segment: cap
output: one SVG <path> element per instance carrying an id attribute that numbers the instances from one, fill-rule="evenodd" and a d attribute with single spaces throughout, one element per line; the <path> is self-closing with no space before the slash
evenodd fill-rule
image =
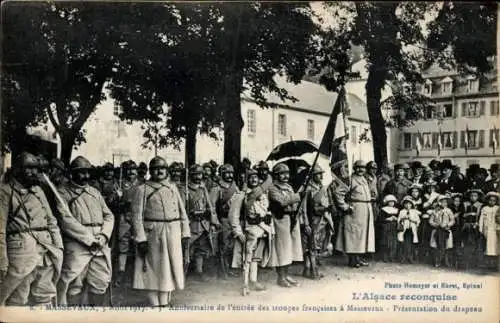
<path id="1" fill-rule="evenodd" d="M 377 169 L 378 167 L 375 161 L 371 161 L 367 163 L 366 167 L 372 169 Z"/>
<path id="2" fill-rule="evenodd" d="M 500 198 L 500 194 L 494 191 L 491 191 L 489 192 L 485 195 L 486 200 L 487 199 L 491 198 L 489 197 L 495 197 L 498 201 Z"/>
<path id="3" fill-rule="evenodd" d="M 274 166 L 272 171 L 274 175 L 275 174 L 276 174 L 288 172 L 290 171 L 288 166 L 284 163 L 278 163 L 278 164 Z"/>
<path id="4" fill-rule="evenodd" d="M 353 165 L 353 168 L 362 167 L 366 167 L 366 163 L 362 160 L 356 160 Z"/>
<path id="5" fill-rule="evenodd" d="M 246 172 L 247 176 L 247 180 L 250 176 L 254 175 L 258 175 L 258 174 L 257 170 L 253 169 L 250 169 Z"/>
<path id="6" fill-rule="evenodd" d="M 402 206 L 405 202 L 409 202 L 412 203 L 413 206 L 415 203 L 411 196 L 406 196 L 402 199 L 401 204 Z"/>
<path id="7" fill-rule="evenodd" d="M 212 169 L 213 168 L 212 164 L 211 164 L 208 162 L 205 163 L 201 166 L 204 168 L 211 168 Z"/>
<path id="8" fill-rule="evenodd" d="M 193 164 L 193 165 L 189 167 L 189 173 L 190 175 L 199 174 L 203 173 L 203 167 L 198 164 Z"/>
<path id="9" fill-rule="evenodd" d="M 219 169 L 219 173 L 221 174 L 226 173 L 234 173 L 234 167 L 230 164 L 226 164 L 222 165 Z"/>
<path id="10" fill-rule="evenodd" d="M 58 169 L 65 172 L 66 168 L 62 160 L 55 158 L 53 159 L 52 159 L 50 163 L 51 167 L 57 168 Z"/>
<path id="11" fill-rule="evenodd" d="M 109 163 L 111 162 L 107 162 L 102 166 L 102 170 L 104 171 L 109 170 L 114 170 L 114 168 L 113 164 Z"/>
<path id="12" fill-rule="evenodd" d="M 166 161 L 161 157 L 157 156 L 153 158 L 152 158 L 149 164 L 149 169 L 160 168 L 168 168 L 168 165 Z"/>
<path id="13" fill-rule="evenodd" d="M 390 195 L 386 195 L 383 200 L 383 204 L 386 204 L 391 201 L 396 202 L 397 202 L 397 198 L 393 195 L 389 194 Z"/>
<path id="14" fill-rule="evenodd" d="M 177 170 L 181 170 L 182 168 L 180 164 L 181 163 L 176 162 L 172 162 L 170 165 L 169 170 L 172 171 Z"/>
<path id="15" fill-rule="evenodd" d="M 269 166 L 268 166 L 267 162 L 266 162 L 262 160 L 263 161 L 261 161 L 256 165 L 256 169 L 265 169 L 269 170 Z"/>
<path id="16" fill-rule="evenodd" d="M 82 156 L 78 156 L 71 162 L 70 167 L 71 170 L 86 169 L 91 169 L 92 167 L 91 163 L 85 158 Z"/>
<path id="17" fill-rule="evenodd" d="M 140 162 L 138 168 L 143 170 L 147 170 L 148 168 L 147 164 L 144 162 Z"/>
<path id="18" fill-rule="evenodd" d="M 39 159 L 34 155 L 30 153 L 26 152 L 22 152 L 16 159 L 16 164 L 20 167 L 39 167 Z"/>

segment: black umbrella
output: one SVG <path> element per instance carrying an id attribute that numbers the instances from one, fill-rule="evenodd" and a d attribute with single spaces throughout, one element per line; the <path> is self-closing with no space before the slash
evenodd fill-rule
<path id="1" fill-rule="evenodd" d="M 298 157 L 304 155 L 302 154 L 317 152 L 318 150 L 318 146 L 312 142 L 307 140 L 294 140 L 280 144 L 274 148 L 267 158 L 268 161 L 279 160 L 283 158 L 292 157 Z"/>

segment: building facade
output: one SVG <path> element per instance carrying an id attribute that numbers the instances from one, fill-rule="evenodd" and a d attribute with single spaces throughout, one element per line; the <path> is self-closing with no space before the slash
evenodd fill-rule
<path id="1" fill-rule="evenodd" d="M 430 97 L 434 106 L 423 111 L 422 118 L 399 132 L 398 154 L 401 161 L 418 160 L 427 165 L 432 159 L 450 159 L 463 170 L 471 164 L 478 163 L 487 168 L 492 163 L 500 163 L 500 152 L 498 148 L 500 123 L 499 96 L 496 71 L 480 78 L 470 75 L 461 75 L 453 71 L 448 71 L 432 66 L 424 75 L 426 80 L 422 86 L 422 93 Z"/>

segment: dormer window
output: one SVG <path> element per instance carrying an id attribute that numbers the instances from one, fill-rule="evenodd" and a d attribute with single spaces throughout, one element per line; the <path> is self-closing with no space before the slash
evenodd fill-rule
<path id="1" fill-rule="evenodd" d="M 472 76 L 469 76 L 467 79 L 467 92 L 470 93 L 478 92 L 479 90 L 479 81 L 476 77 Z"/>
<path id="2" fill-rule="evenodd" d="M 431 80 L 427 79 L 424 84 L 423 87 L 423 94 L 428 96 L 432 95 L 432 86 L 433 84 Z"/>
<path id="3" fill-rule="evenodd" d="M 452 94 L 453 90 L 453 79 L 449 78 L 451 77 L 445 77 L 441 82 L 441 94 L 445 95 Z"/>

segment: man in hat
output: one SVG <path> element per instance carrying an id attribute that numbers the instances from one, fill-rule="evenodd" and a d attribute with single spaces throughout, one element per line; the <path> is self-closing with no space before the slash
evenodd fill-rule
<path id="1" fill-rule="evenodd" d="M 312 279 L 319 279 L 324 276 L 318 271 L 317 262 L 317 258 L 320 253 L 326 249 L 325 241 L 330 241 L 333 228 L 333 221 L 330 213 L 327 189 L 322 184 L 324 170 L 319 165 L 315 165 L 312 171 L 312 180 L 306 188 L 304 208 L 305 215 L 307 219 L 302 227 L 302 236 L 304 255 L 304 263 L 303 276 Z M 308 224 L 310 228 L 306 228 Z"/>
<path id="2" fill-rule="evenodd" d="M 103 197 L 98 190 L 88 184 L 90 177 L 89 171 L 92 166 L 89 161 L 82 156 L 78 156 L 70 163 L 71 183 L 59 189 L 59 193 L 71 211 L 72 221 L 64 221 L 60 224 L 64 242 L 65 256 L 60 280 L 58 284 L 58 303 L 62 305 L 83 303 L 82 296 L 82 291 L 88 291 L 88 302 L 92 305 L 105 306 L 104 295 L 111 280 L 111 253 L 108 245 L 114 225 L 114 217 Z"/>
<path id="3" fill-rule="evenodd" d="M 140 162 L 138 166 L 138 179 L 139 183 L 144 184 L 146 181 L 146 176 L 148 172 L 148 167 L 146 163 L 144 162 Z"/>
<path id="4" fill-rule="evenodd" d="M 403 163 L 403 168 L 405 171 L 405 178 L 411 183 L 413 180 L 414 174 L 412 169 L 408 163 Z"/>
<path id="5" fill-rule="evenodd" d="M 13 176 L 10 183 L 0 183 L 0 305 L 24 306 L 29 305 L 44 305 L 51 304 L 52 298 L 56 296 L 56 283 L 61 270 L 63 254 L 63 246 L 59 227 L 43 191 L 38 185 L 39 181 L 38 161 L 35 156 L 24 151 L 15 159 Z"/>
<path id="6" fill-rule="evenodd" d="M 490 173 L 490 179 L 485 183 L 483 191 L 486 192 L 495 192 L 500 193 L 500 169 L 499 164 L 492 164 L 489 171 Z"/>
<path id="7" fill-rule="evenodd" d="M 203 281 L 207 280 L 204 270 L 204 260 L 217 253 L 217 247 L 214 238 L 214 232 L 216 227 L 220 227 L 220 225 L 207 188 L 203 184 L 203 169 L 199 164 L 194 164 L 189 169 L 189 182 L 187 186 L 187 192 L 185 186 L 180 190 L 186 207 L 186 211 L 188 215 L 190 228 L 190 246 L 191 258 L 194 259 L 196 267 L 195 272 L 197 278 Z"/>
<path id="8" fill-rule="evenodd" d="M 232 252 L 234 239 L 231 235 L 232 231 L 228 216 L 230 204 L 229 203 L 234 194 L 236 194 L 239 190 L 234 181 L 234 170 L 233 166 L 229 164 L 225 164 L 220 167 L 219 171 L 221 179 L 218 184 L 211 192 L 211 201 L 215 208 L 218 219 L 221 224 L 221 231 L 218 237 L 218 244 L 219 248 L 218 253 L 220 264 L 220 271 L 224 279 L 226 279 L 229 273 L 234 276 L 233 272 L 229 271 L 230 258 L 232 257 Z"/>
<path id="9" fill-rule="evenodd" d="M 300 229 L 299 221 L 297 212 L 301 198 L 300 193 L 295 193 L 289 183 L 290 171 L 287 165 L 283 163 L 279 163 L 273 167 L 274 184 L 269 188 L 269 194 L 270 208 L 272 215 L 276 234 L 275 239 L 274 252 L 271 254 L 270 265 L 276 268 L 278 276 L 278 285 L 284 287 L 298 286 L 298 282 L 290 277 L 288 273 L 289 267 L 293 261 L 303 261 L 303 254 L 301 242 Z M 302 187 L 299 192 L 303 191 Z"/>
<path id="10" fill-rule="evenodd" d="M 150 178 L 145 184 L 140 185 L 135 189 L 132 206 L 132 211 L 134 239 L 137 245 L 137 254 L 134 265 L 133 288 L 146 291 L 151 306 L 169 307 L 171 303 L 171 293 L 175 290 L 183 290 L 185 281 L 184 268 L 189 258 L 184 255 L 190 237 L 189 222 L 182 198 L 175 184 L 168 180 L 168 165 L 164 159 L 157 156 L 152 159 L 149 164 Z"/>
<path id="11" fill-rule="evenodd" d="M 258 266 L 267 267 L 272 246 L 274 233 L 274 227 L 271 214 L 269 210 L 269 201 L 267 192 L 262 189 L 258 175 L 257 170 L 249 170 L 247 178 L 247 188 L 243 191 L 235 193 L 231 199 L 229 213 L 229 220 L 235 240 L 235 246 L 233 250 L 233 255 L 232 268 L 238 268 L 243 266 L 243 272 L 244 284 L 242 294 L 246 295 L 249 290 L 261 291 L 267 288 L 258 282 Z"/>
<path id="12" fill-rule="evenodd" d="M 450 159 L 446 159 L 441 162 L 440 166 L 441 172 L 441 176 L 438 182 L 437 190 L 439 194 L 454 193 L 463 193 L 464 189 L 463 185 L 459 178 L 452 176 L 453 165 Z"/>
<path id="13" fill-rule="evenodd" d="M 386 186 L 384 191 L 384 195 L 394 195 L 398 199 L 398 203 L 401 203 L 402 200 L 406 195 L 411 184 L 409 180 L 405 178 L 405 174 L 406 164 L 395 164 L 395 178 L 389 182 Z"/>
<path id="14" fill-rule="evenodd" d="M 388 166 L 384 167 L 380 173 L 377 178 L 377 190 L 380 196 L 380 194 L 385 191 L 386 184 L 392 180 L 392 176 L 390 175 L 393 170 L 392 171 L 393 166 L 391 165 L 386 165 Z"/>
<path id="15" fill-rule="evenodd" d="M 121 166 L 123 172 L 122 195 L 119 201 L 118 213 L 116 215 L 115 221 L 114 240 L 112 245 L 114 253 L 118 257 L 114 257 L 116 266 L 112 268 L 117 267 L 117 273 L 115 281 L 115 286 L 120 286 L 125 277 L 126 266 L 128 258 L 134 254 L 132 246 L 132 234 L 131 230 L 132 226 L 132 205 L 134 202 L 135 191 L 140 184 L 138 180 L 137 164 L 133 160 L 129 160 L 122 163 Z"/>
<path id="16" fill-rule="evenodd" d="M 479 174 L 481 168 L 479 164 L 471 164 L 466 171 L 466 183 L 468 188 L 472 188 L 483 189 L 484 183 L 485 182 L 481 183 Z"/>
<path id="17" fill-rule="evenodd" d="M 422 163 L 419 161 L 414 161 L 412 164 L 412 170 L 414 175 L 412 181 L 412 183 L 422 184 L 424 183 L 423 168 Z"/>
<path id="18" fill-rule="evenodd" d="M 441 174 L 440 162 L 438 160 L 434 159 L 432 160 L 431 160 L 428 166 L 432 169 L 434 174 L 434 178 L 436 181 L 440 178 Z"/>
<path id="19" fill-rule="evenodd" d="M 345 252 L 349 257 L 349 266 L 355 268 L 368 265 L 368 263 L 363 261 L 360 256 L 369 253 L 375 253 L 375 240 L 374 217 L 372 206 L 372 199 L 369 185 L 365 177 L 366 163 L 361 160 L 356 160 L 353 165 L 354 173 L 351 177 L 350 187 L 348 191 L 349 195 L 349 205 L 342 207 L 344 210 L 350 212 L 350 216 L 344 216 L 336 243 L 337 250 Z"/>
<path id="20" fill-rule="evenodd" d="M 256 170 L 257 170 L 260 182 L 260 185 L 263 190 L 267 192 L 273 183 L 272 177 L 269 173 L 269 167 L 266 161 L 261 160 L 256 166 Z"/>

